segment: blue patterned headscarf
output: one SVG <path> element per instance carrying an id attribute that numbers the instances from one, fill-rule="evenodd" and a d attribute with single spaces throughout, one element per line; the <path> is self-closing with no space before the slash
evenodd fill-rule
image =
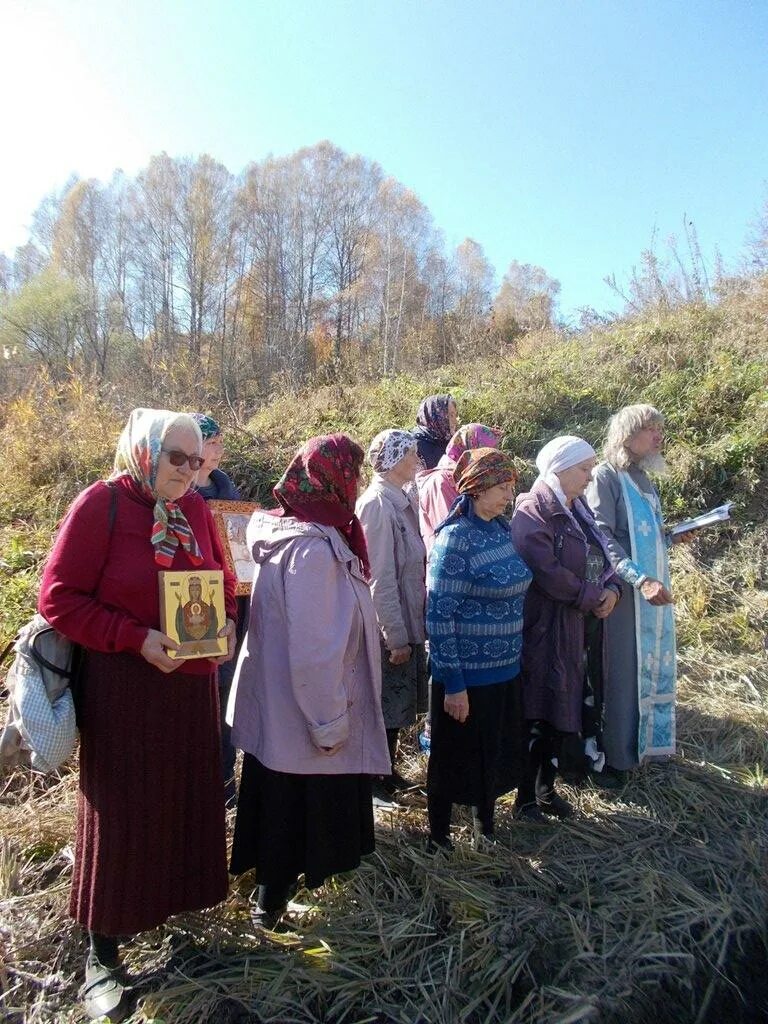
<path id="1" fill-rule="evenodd" d="M 428 396 L 421 402 L 416 417 L 416 423 L 435 443 L 445 446 L 451 438 L 452 434 L 450 423 L 449 409 L 450 403 L 455 401 L 450 394 Z"/>

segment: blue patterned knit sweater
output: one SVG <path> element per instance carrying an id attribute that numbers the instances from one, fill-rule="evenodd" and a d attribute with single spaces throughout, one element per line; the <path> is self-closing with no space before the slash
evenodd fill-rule
<path id="1" fill-rule="evenodd" d="M 519 673 L 523 620 L 523 603 L 533 575 L 515 550 L 507 522 L 500 517 L 486 522 L 470 509 L 468 513 L 444 526 L 439 532 L 429 560 L 427 622 L 433 677 L 450 693 L 457 693 L 468 687 L 490 684 L 512 679 Z"/>

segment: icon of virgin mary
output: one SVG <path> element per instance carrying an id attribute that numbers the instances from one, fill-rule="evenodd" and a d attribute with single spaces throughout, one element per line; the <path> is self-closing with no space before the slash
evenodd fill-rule
<path id="1" fill-rule="evenodd" d="M 199 577 L 191 576 L 188 584 L 189 600 L 178 608 L 176 615 L 176 629 L 180 642 L 185 642 L 216 639 L 218 631 L 218 625 L 216 611 L 214 605 L 202 599 L 202 583 Z"/>

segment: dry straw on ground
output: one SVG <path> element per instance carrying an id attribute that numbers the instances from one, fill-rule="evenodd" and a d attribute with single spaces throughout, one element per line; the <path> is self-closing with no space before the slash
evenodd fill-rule
<path id="1" fill-rule="evenodd" d="M 649 1024 L 754 1024 L 768 1020 L 768 768 L 768 663 L 760 642 L 768 624 L 765 590 L 741 590 L 732 580 L 745 572 L 734 552 L 729 567 L 704 567 L 688 552 L 677 552 L 674 566 L 681 634 L 685 639 L 679 695 L 679 757 L 670 764 L 646 766 L 616 795 L 587 788 L 565 790 L 580 810 L 574 822 L 533 827 L 512 821 L 510 796 L 500 801 L 498 846 L 474 851 L 468 818 L 459 818 L 454 855 L 431 858 L 424 853 L 425 817 L 423 805 L 378 814 L 376 854 L 358 871 L 299 898 L 311 908 L 289 933 L 254 936 L 248 915 L 249 875 L 236 880 L 225 903 L 209 912 L 178 918 L 124 947 L 138 1005 L 133 1020 L 185 1024 L 255 1024 L 260 1021 L 347 1024 L 576 1024 L 582 1022 Z M 82 936 L 66 915 L 76 794 L 74 772 L 53 784 L 16 771 L 0 789 L 0 1013 L 7 1024 L 75 1024 L 83 1019 L 77 1003 L 84 951 Z M 413 777 L 424 777 L 424 759 L 414 754 L 408 766 Z M 728 651 L 744 622 L 743 643 Z M 697 611 L 702 599 L 708 603 L 705 619 Z"/>
<path id="2" fill-rule="evenodd" d="M 468 820 L 458 826 L 456 853 L 430 858 L 424 852 L 425 815 L 422 807 L 379 813 L 376 854 L 359 871 L 302 897 L 312 907 L 291 932 L 255 937 L 248 918 L 249 876 L 236 880 L 226 903 L 208 912 L 180 918 L 126 946 L 127 964 L 138 989 L 135 1021 L 163 1021 L 167 1024 L 250 1024 L 257 1022 L 375 1022 L 569 1024 L 586 1021 L 670 1024 L 764 1020 L 767 1005 L 766 961 L 768 804 L 764 779 L 768 708 L 765 663 L 756 655 L 753 662 L 721 667 L 719 679 L 701 660 L 685 665 L 680 713 L 682 757 L 670 764 L 644 767 L 622 793 L 608 796 L 590 788 L 567 791 L 581 811 L 575 822 L 542 826 L 521 825 L 511 820 L 511 797 L 501 801 L 498 846 L 475 852 Z M 76 1000 L 83 959 L 83 940 L 66 916 L 75 794 L 73 774 L 52 786 L 18 773 L 5 782 L 0 810 L 4 836 L 0 848 L 0 1006 L 9 1024 L 71 1024 L 82 1019 Z M 410 769 L 423 772 L 423 763 L 414 756 Z"/>

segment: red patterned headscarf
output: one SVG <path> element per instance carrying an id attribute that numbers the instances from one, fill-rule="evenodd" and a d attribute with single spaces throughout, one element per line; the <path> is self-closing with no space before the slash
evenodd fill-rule
<path id="1" fill-rule="evenodd" d="M 358 479 L 365 455 L 363 449 L 344 433 L 317 436 L 307 441 L 297 453 L 274 488 L 273 493 L 281 507 L 274 514 L 292 516 L 300 520 L 338 528 L 347 540 L 352 551 L 360 560 L 364 575 L 370 577 L 370 568 L 364 532 L 355 512 Z"/>

